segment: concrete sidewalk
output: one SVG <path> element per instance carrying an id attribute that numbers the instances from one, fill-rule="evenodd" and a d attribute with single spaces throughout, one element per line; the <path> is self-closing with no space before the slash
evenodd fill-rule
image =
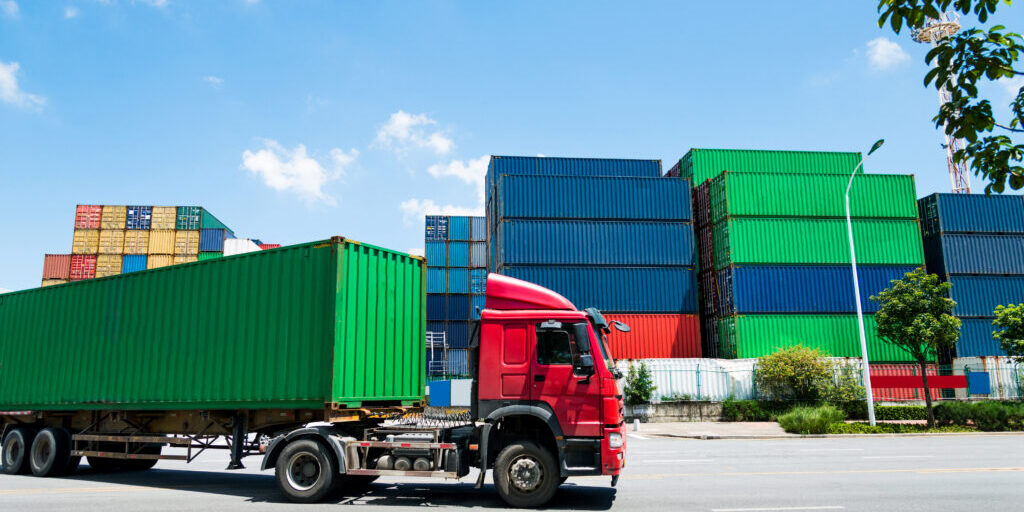
<path id="1" fill-rule="evenodd" d="M 761 439 L 837 437 L 841 438 L 864 437 L 902 437 L 915 436 L 919 437 L 948 436 L 1024 436 L 1024 432 L 978 432 L 932 433 L 876 434 L 836 434 L 804 435 L 787 433 L 775 422 L 667 422 L 663 423 L 641 423 L 638 430 L 634 430 L 634 423 L 627 423 L 627 433 L 641 436 L 696 439 Z"/>

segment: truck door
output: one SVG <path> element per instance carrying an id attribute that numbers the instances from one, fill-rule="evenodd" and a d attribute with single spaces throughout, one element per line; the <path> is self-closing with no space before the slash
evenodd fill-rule
<path id="1" fill-rule="evenodd" d="M 537 324 L 533 331 L 535 348 L 531 363 L 531 400 L 545 402 L 553 409 L 565 436 L 578 437 L 601 437 L 599 377 L 583 375 L 580 371 L 580 354 L 571 323 L 545 322 Z M 580 343 L 589 343 L 588 339 Z"/>

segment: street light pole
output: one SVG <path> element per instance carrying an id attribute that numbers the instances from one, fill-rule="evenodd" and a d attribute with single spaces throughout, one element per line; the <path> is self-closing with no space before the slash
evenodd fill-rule
<path id="1" fill-rule="evenodd" d="M 863 314 L 860 291 L 851 216 L 850 203 L 850 191 L 856 172 L 863 166 L 865 159 L 883 145 L 885 139 L 879 139 L 873 146 L 851 173 L 845 195 L 845 208 L 850 248 L 853 283 L 863 364 L 863 378 L 867 402 L 869 424 L 874 427 L 876 423 L 873 399 L 873 393 L 870 380 L 870 371 Z"/>

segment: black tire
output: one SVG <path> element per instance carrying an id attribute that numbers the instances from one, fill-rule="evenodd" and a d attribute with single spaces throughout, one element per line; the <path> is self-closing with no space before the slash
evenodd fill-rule
<path id="1" fill-rule="evenodd" d="M 316 503 L 333 491 L 338 481 L 337 465 L 330 450 L 321 443 L 312 439 L 299 439 L 290 443 L 283 448 L 276 463 L 275 476 L 279 489 L 289 501 L 300 503 Z"/>
<path id="2" fill-rule="evenodd" d="M 121 468 L 121 460 L 117 459 L 89 456 L 86 457 L 87 462 L 92 469 L 98 472 L 108 472 L 119 471 Z"/>
<path id="3" fill-rule="evenodd" d="M 3 439 L 2 448 L 2 471 L 6 474 L 23 474 L 29 472 L 29 455 L 30 449 L 35 433 L 32 429 L 25 427 L 14 427 L 9 429 Z"/>
<path id="4" fill-rule="evenodd" d="M 71 436 L 65 429 L 47 427 L 35 435 L 29 454 L 29 464 L 32 474 L 39 477 L 47 477 L 61 475 L 66 469 L 70 460 L 71 444 Z"/>
<path id="5" fill-rule="evenodd" d="M 119 461 L 120 469 L 126 471 L 142 471 L 152 469 L 157 463 L 159 459 L 126 459 Z M 159 455 L 163 448 L 159 446 L 146 446 L 137 453 L 151 455 Z"/>
<path id="6" fill-rule="evenodd" d="M 559 480 L 559 486 L 563 485 L 566 481 L 567 481 L 568 477 L 561 477 Z"/>
<path id="7" fill-rule="evenodd" d="M 75 473 L 78 469 L 82 458 L 81 456 L 73 456 L 69 458 L 68 463 L 64 470 L 62 474 L 66 475 L 70 475 Z"/>
<path id="8" fill-rule="evenodd" d="M 532 441 L 520 441 L 507 446 L 499 453 L 493 471 L 493 478 L 500 497 L 510 506 L 521 508 L 533 508 L 543 506 L 554 496 L 560 481 L 559 469 L 553 455 Z"/>

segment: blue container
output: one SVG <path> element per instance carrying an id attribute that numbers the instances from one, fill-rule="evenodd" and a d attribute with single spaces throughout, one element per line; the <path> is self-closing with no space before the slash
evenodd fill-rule
<path id="1" fill-rule="evenodd" d="M 200 229 L 199 252 L 222 252 L 224 248 L 224 240 L 227 236 L 227 230 L 223 229 Z"/>
<path id="2" fill-rule="evenodd" d="M 469 241 L 470 239 L 470 217 L 462 216 L 450 216 L 449 219 L 448 236 L 448 240 Z"/>
<path id="3" fill-rule="evenodd" d="M 122 273 L 126 273 L 145 270 L 147 269 L 147 255 L 124 255 L 122 262 Z"/>
<path id="4" fill-rule="evenodd" d="M 960 317 L 992 317 L 997 305 L 1019 304 L 1024 303 L 1024 276 L 949 276 L 948 281 L 953 285 L 950 291 L 950 297 L 958 303 L 954 309 L 954 315 Z"/>
<path id="5" fill-rule="evenodd" d="M 126 213 L 126 223 L 125 228 L 135 230 L 151 230 L 152 206 L 127 206 Z"/>
<path id="6" fill-rule="evenodd" d="M 446 319 L 446 295 L 433 293 L 428 293 L 426 306 L 427 312 L 427 321 L 442 321 Z"/>
<path id="7" fill-rule="evenodd" d="M 448 239 L 448 232 L 449 220 L 447 216 L 426 216 L 425 235 L 425 240 L 430 241 L 444 241 Z"/>
<path id="8" fill-rule="evenodd" d="M 992 318 L 985 319 L 961 319 L 961 336 L 956 345 L 956 357 L 1006 356 L 998 341 L 991 336 L 995 328 L 992 324 Z"/>
<path id="9" fill-rule="evenodd" d="M 450 396 L 451 384 L 449 380 L 437 380 L 429 383 L 429 404 L 433 407 L 449 407 L 451 402 Z"/>
<path id="10" fill-rule="evenodd" d="M 622 265 L 671 265 L 690 266 L 694 264 L 694 238 L 691 224 L 675 222 L 624 221 L 538 220 L 505 220 L 500 223 L 497 231 L 498 265 L 545 264 Z"/>
<path id="11" fill-rule="evenodd" d="M 487 271 L 484 269 L 470 269 L 470 293 L 475 294 L 482 294 L 486 293 L 486 287 Z"/>
<path id="12" fill-rule="evenodd" d="M 460 376 L 470 376 L 468 357 L 469 351 L 465 349 L 449 349 L 447 355 L 447 359 L 446 370 L 449 375 Z"/>
<path id="13" fill-rule="evenodd" d="M 470 328 L 470 322 L 466 321 L 456 322 L 449 321 L 446 325 L 447 338 L 449 347 L 458 349 L 469 347 Z"/>
<path id="14" fill-rule="evenodd" d="M 925 258 L 928 272 L 941 275 L 970 274 L 1020 275 L 1024 273 L 1024 235 L 954 234 L 924 238 Z"/>
<path id="15" fill-rule="evenodd" d="M 446 320 L 451 321 L 465 321 L 469 320 L 470 306 L 470 295 L 466 294 L 449 294 L 445 296 L 447 299 Z"/>
<path id="16" fill-rule="evenodd" d="M 947 193 L 930 195 L 918 200 L 918 205 L 923 234 L 927 237 L 943 233 L 1024 233 L 1024 196 L 1013 195 L 956 194 Z"/>
<path id="17" fill-rule="evenodd" d="M 447 273 L 445 268 L 429 267 L 427 269 L 427 293 L 432 294 L 442 294 L 446 292 L 447 288 Z"/>
<path id="18" fill-rule="evenodd" d="M 482 268 L 486 267 L 486 243 L 482 242 L 474 242 L 470 245 L 469 266 L 472 268 Z"/>
<path id="19" fill-rule="evenodd" d="M 631 312 L 695 314 L 697 310 L 697 288 L 694 269 L 690 267 L 605 267 L 526 266 L 511 266 L 502 268 L 500 273 L 540 285 L 561 294 L 572 302 L 576 308 L 595 307 L 605 312 Z"/>
<path id="20" fill-rule="evenodd" d="M 851 270 L 849 266 L 741 266 L 721 270 L 718 274 L 719 306 L 720 315 L 755 313 L 856 313 Z M 870 297 L 889 287 L 892 280 L 902 279 L 905 274 L 914 270 L 914 266 L 858 266 L 858 272 L 862 305 L 864 312 L 877 312 L 878 303 L 871 301 Z"/>
<path id="21" fill-rule="evenodd" d="M 688 221 L 692 218 L 690 185 L 687 179 L 674 179 L 625 177 L 535 176 L 500 176 L 497 183 L 497 215 L 501 218 L 538 218 Z"/>
<path id="22" fill-rule="evenodd" d="M 581 158 L 539 157 L 515 156 L 492 156 L 488 168 L 488 174 L 567 175 L 594 176 L 622 176 L 661 177 L 661 160 Z"/>
<path id="23" fill-rule="evenodd" d="M 485 309 L 486 301 L 486 295 L 472 295 L 470 304 L 471 314 L 471 319 L 475 321 L 481 320 L 480 313 Z"/>
<path id="24" fill-rule="evenodd" d="M 470 217 L 470 238 L 474 241 L 487 241 L 487 226 L 486 217 Z"/>
<path id="25" fill-rule="evenodd" d="M 448 287 L 447 292 L 453 294 L 469 294 L 469 269 L 463 268 L 449 268 L 447 271 L 447 283 Z"/>
<path id="26" fill-rule="evenodd" d="M 428 321 L 426 325 L 426 331 L 435 333 L 446 332 L 445 325 L 443 321 Z"/>
<path id="27" fill-rule="evenodd" d="M 442 267 L 446 266 L 447 243 L 440 241 L 425 241 L 425 258 L 426 256 L 428 266 L 438 267 Z"/>
<path id="28" fill-rule="evenodd" d="M 461 267 L 465 268 L 470 266 L 469 248 L 470 244 L 469 242 L 457 242 L 453 241 L 448 243 L 447 267 Z"/>

